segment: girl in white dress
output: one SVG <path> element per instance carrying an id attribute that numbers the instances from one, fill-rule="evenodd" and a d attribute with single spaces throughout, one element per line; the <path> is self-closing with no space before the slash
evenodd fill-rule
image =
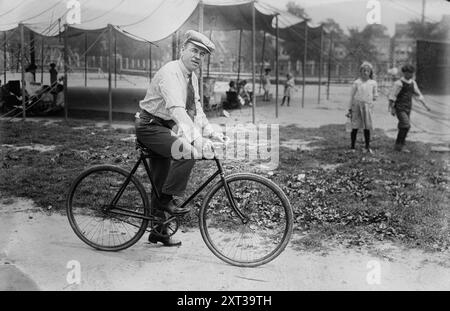
<path id="1" fill-rule="evenodd" d="M 373 105 L 378 96 L 377 83 L 373 78 L 373 66 L 368 62 L 364 62 L 360 67 L 360 77 L 353 84 L 351 90 L 351 96 L 348 115 L 350 115 L 352 120 L 351 143 L 351 149 L 355 151 L 355 145 L 358 129 L 364 129 L 365 147 L 365 151 L 369 153 L 373 153 L 370 147 L 370 132 L 373 128 L 372 121 L 372 115 Z"/>

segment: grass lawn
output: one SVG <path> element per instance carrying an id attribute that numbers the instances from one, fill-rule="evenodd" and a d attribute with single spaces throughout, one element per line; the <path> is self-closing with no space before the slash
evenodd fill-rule
<path id="1" fill-rule="evenodd" d="M 448 223 L 450 217 L 449 204 L 447 153 L 433 153 L 428 144 L 407 142 L 411 154 L 393 152 L 393 141 L 377 129 L 373 134 L 373 156 L 362 153 L 362 138 L 358 136 L 359 150 L 355 153 L 348 153 L 349 138 L 342 125 L 328 125 L 318 128 L 299 128 L 292 126 L 279 128 L 281 141 L 297 139 L 313 141 L 310 145 L 318 148 L 311 150 L 294 150 L 280 146 L 280 165 L 273 172 L 262 172 L 252 163 L 224 161 L 225 167 L 229 172 L 256 171 L 275 181 L 287 193 L 294 211 L 294 230 L 301 234 L 291 242 L 300 249 L 319 249 L 335 243 L 351 246 L 369 245 L 377 240 L 390 240 L 429 250 L 444 251 L 450 247 L 450 237 Z M 65 196 L 71 181 L 84 169 L 95 164 L 111 163 L 128 169 L 135 163 L 137 155 L 133 140 L 129 139 L 134 130 L 113 130 L 97 127 L 92 123 L 73 121 L 48 124 L 44 122 L 19 122 L 0 122 L 0 139 L 2 146 L 0 153 L 0 194 L 4 204 L 13 197 L 30 198 L 44 209 L 64 213 Z M 187 193 L 191 193 L 204 177 L 215 170 L 215 164 L 209 161 L 201 161 L 196 164 Z M 185 226 L 196 226 L 196 208 L 185 218 Z M 55 148 L 42 151 L 23 148 L 18 149 L 11 146 L 18 147 L 45 145 Z M 201 201 L 200 195 L 194 205 L 198 207 Z"/>

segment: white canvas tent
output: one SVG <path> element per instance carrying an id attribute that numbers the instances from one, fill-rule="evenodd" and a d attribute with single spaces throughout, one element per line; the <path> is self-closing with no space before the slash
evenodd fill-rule
<path id="1" fill-rule="evenodd" d="M 273 8 L 262 1 L 242 0 L 114 0 L 107 1 L 95 0 L 64 1 L 52 0 L 23 0 L 18 3 L 12 0 L 1 0 L 0 5 L 0 31 L 18 29 L 22 34 L 22 50 L 23 48 L 23 30 L 28 29 L 41 36 L 50 37 L 66 33 L 64 29 L 71 31 L 118 31 L 134 39 L 149 42 L 156 42 L 168 37 L 182 27 L 197 28 L 201 31 L 209 29 L 231 30 L 240 29 L 251 30 L 253 34 L 252 46 L 253 52 L 253 85 L 255 85 L 255 31 L 260 30 L 278 36 L 278 28 L 288 28 L 305 21 L 286 12 Z M 68 21 L 76 20 L 78 16 L 81 24 L 66 25 Z M 253 101 L 253 122 L 255 122 L 255 111 L 256 103 Z M 109 68 L 109 89 L 111 89 L 111 68 Z M 111 110 L 111 95 L 108 103 Z M 113 117 L 110 112 L 110 122 Z M 25 117 L 25 108 L 22 115 Z M 278 18 L 282 14 L 282 19 Z"/>

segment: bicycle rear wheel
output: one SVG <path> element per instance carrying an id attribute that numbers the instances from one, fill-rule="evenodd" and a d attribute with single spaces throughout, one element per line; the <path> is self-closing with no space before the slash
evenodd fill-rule
<path id="1" fill-rule="evenodd" d="M 226 181 L 237 206 L 244 219 L 235 212 L 227 196 L 223 181 L 218 182 L 207 194 L 200 211 L 200 231 L 207 246 L 216 256 L 230 264 L 243 267 L 253 267 L 267 263 L 276 258 L 286 247 L 292 234 L 293 220 L 293 213 L 288 199 L 281 189 L 274 183 L 268 179 L 254 174 L 242 173 L 227 176 Z"/>
<path id="2" fill-rule="evenodd" d="M 138 241 L 144 233 L 149 221 L 144 217 L 149 217 L 150 213 L 148 199 L 143 185 L 133 176 L 129 182 L 122 188 L 129 174 L 130 173 L 118 167 L 110 165 L 101 165 L 90 168 L 77 177 L 70 187 L 66 203 L 67 215 L 71 226 L 78 237 L 93 248 L 106 251 L 118 251 L 129 247 Z M 110 204 L 117 195 L 117 201 L 115 205 Z M 123 193 L 118 194 L 121 188 Z"/>

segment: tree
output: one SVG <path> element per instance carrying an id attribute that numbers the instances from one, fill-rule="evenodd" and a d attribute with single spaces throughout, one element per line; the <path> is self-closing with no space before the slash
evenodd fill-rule
<path id="1" fill-rule="evenodd" d="M 348 57 L 349 59 L 358 63 L 362 63 L 364 61 L 368 61 L 372 62 L 376 60 L 377 52 L 375 46 L 371 42 L 371 37 L 366 35 L 371 31 L 366 30 L 360 31 L 356 28 L 349 28 L 349 35 L 346 46 L 348 53 Z"/>
<path id="2" fill-rule="evenodd" d="M 299 33 L 299 41 L 284 41 L 282 44 L 283 48 L 290 57 L 291 61 L 303 60 L 303 30 L 302 33 Z M 308 15 L 305 10 L 305 9 L 293 1 L 289 1 L 286 6 L 288 12 L 304 20 L 309 19 Z M 307 54 L 309 54 L 310 59 L 313 51 L 311 44 L 309 46 Z"/>
<path id="3" fill-rule="evenodd" d="M 287 11 L 292 14 L 303 19 L 309 19 L 309 17 L 304 8 L 303 8 L 299 5 L 293 1 L 289 1 L 286 6 L 287 7 Z"/>
<path id="4" fill-rule="evenodd" d="M 326 20 L 322 22 L 323 27 L 326 32 L 329 33 L 333 32 L 333 40 L 336 42 L 341 42 L 346 40 L 346 36 L 344 32 L 340 26 L 335 20 L 331 18 L 327 18 Z"/>
<path id="5" fill-rule="evenodd" d="M 447 36 L 448 30 L 441 26 L 439 22 L 434 23 L 428 22 L 423 23 L 419 20 L 408 21 L 408 27 L 409 29 L 408 34 L 415 39 L 441 40 L 445 40 Z"/>
<path id="6" fill-rule="evenodd" d="M 357 63 L 361 63 L 364 61 L 376 62 L 378 54 L 376 47 L 373 43 L 374 38 L 390 37 L 386 34 L 387 28 L 385 25 L 373 24 L 371 25 L 367 25 L 363 30 L 359 31 L 358 28 L 349 28 L 349 34 L 348 39 L 345 44 L 348 52 L 348 58 L 352 61 Z"/>
<path id="7" fill-rule="evenodd" d="M 369 24 L 371 25 L 367 25 L 362 31 L 362 35 L 366 37 L 367 37 L 368 40 L 371 40 L 376 37 L 384 37 L 389 36 L 386 34 L 387 28 L 387 27 L 383 25 L 379 24 Z"/>

